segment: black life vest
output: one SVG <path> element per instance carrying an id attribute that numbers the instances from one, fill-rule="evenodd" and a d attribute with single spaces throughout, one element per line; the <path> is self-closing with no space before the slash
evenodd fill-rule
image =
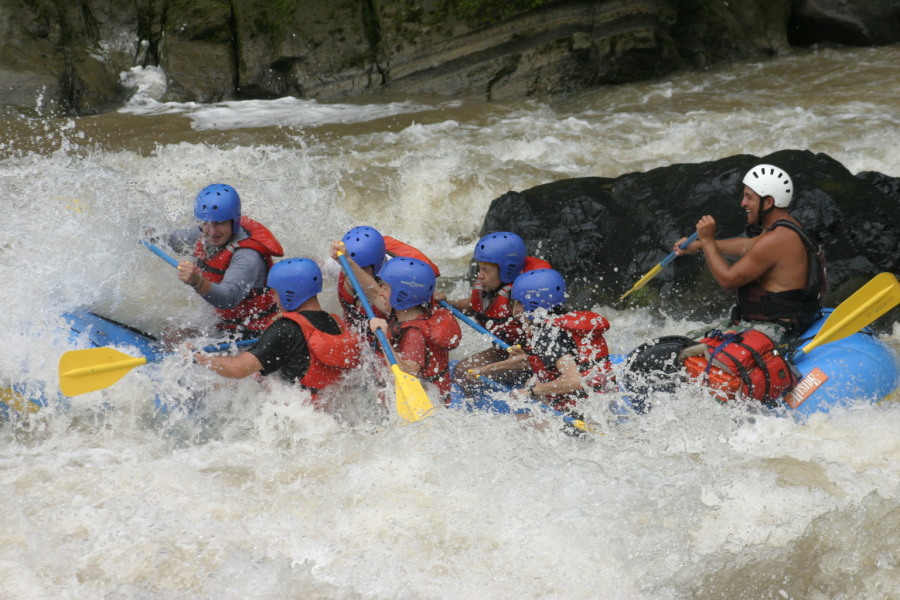
<path id="1" fill-rule="evenodd" d="M 737 304 L 731 316 L 735 322 L 742 320 L 755 321 L 786 321 L 794 324 L 801 331 L 807 329 L 816 318 L 821 308 L 820 301 L 827 288 L 824 251 L 819 245 L 814 242 L 804 229 L 787 220 L 777 220 L 768 231 L 784 225 L 797 233 L 806 248 L 808 259 L 807 283 L 805 289 L 770 292 L 753 283 L 740 287 L 737 291 Z"/>

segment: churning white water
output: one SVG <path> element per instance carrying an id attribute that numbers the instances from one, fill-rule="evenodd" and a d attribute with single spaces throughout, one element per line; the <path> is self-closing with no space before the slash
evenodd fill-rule
<path id="1" fill-rule="evenodd" d="M 801 421 L 718 404 L 698 390 L 685 389 L 645 417 L 619 422 L 602 396 L 589 399 L 584 411 L 605 432 L 582 440 L 565 436 L 552 415 L 520 423 L 507 416 L 446 410 L 410 426 L 377 404 L 369 370 L 344 389 L 332 413 L 315 412 L 295 389 L 218 379 L 173 355 L 158 366 L 139 367 L 112 386 L 0 425 L 0 598 L 7 599 L 567 598 L 677 599 L 688 598 L 896 598 L 900 591 L 900 402 L 855 406 Z M 20 382 L 55 390 L 59 355 L 67 349 L 60 312 L 85 307 L 158 335 L 167 328 L 208 325 L 214 316 L 167 265 L 136 242 L 144 232 L 191 224 L 192 197 L 208 182 L 230 182 L 243 196 L 245 212 L 272 228 L 290 256 L 311 256 L 324 266 L 328 282 L 323 296 L 333 310 L 337 266 L 327 258 L 328 243 L 356 224 L 370 224 L 427 252 L 446 273 L 441 287 L 457 297 L 487 205 L 498 195 L 570 176 L 616 176 L 671 164 L 796 148 L 828 153 L 854 172 L 870 170 L 900 176 L 899 46 L 861 50 L 822 50 L 769 62 L 590 92 L 562 102 L 483 103 L 415 98 L 330 105 L 290 99 L 205 106 L 158 103 L 159 73 L 130 73 L 139 96 L 119 113 L 90 118 L 30 120 L 7 114 L 0 140 L 0 189 L 2 193 L 0 389 Z M 698 324 L 600 305 L 613 325 L 608 337 L 613 351 L 625 351 L 653 336 L 683 332 Z M 186 399 L 205 393 L 200 410 L 158 414 L 153 398 Z M 460 356 L 486 344 L 467 331 Z"/>

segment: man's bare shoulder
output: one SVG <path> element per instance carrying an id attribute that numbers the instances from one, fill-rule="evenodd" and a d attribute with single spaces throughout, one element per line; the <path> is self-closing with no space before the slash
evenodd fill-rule
<path id="1" fill-rule="evenodd" d="M 792 249 L 804 249 L 803 243 L 798 234 L 788 227 L 778 227 L 765 232 L 759 236 L 753 245 L 754 250 L 769 252 L 775 251 L 780 252 L 788 251 Z"/>

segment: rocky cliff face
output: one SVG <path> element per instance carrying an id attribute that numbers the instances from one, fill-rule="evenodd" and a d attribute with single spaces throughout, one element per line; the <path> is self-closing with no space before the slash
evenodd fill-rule
<path id="1" fill-rule="evenodd" d="M 788 22 L 804 43 L 816 42 L 815 29 L 827 30 L 829 42 L 886 43 L 900 40 L 899 10 L 888 0 L 872 0 L 863 8 L 838 0 L 747 0 L 736 2 L 710 0 L 384 0 L 5 0 L 0 7 L 0 103 L 20 110 L 89 115 L 119 106 L 130 94 L 119 75 L 132 67 L 160 66 L 166 74 L 167 87 L 157 100 L 209 102 L 231 99 L 291 97 L 330 99 L 388 91 L 497 99 L 561 94 L 596 85 L 642 80 L 682 68 L 700 68 L 723 61 L 788 52 Z"/>
<path id="2" fill-rule="evenodd" d="M 482 235 L 495 231 L 515 231 L 528 241 L 530 252 L 545 259 L 566 276 L 575 306 L 589 306 L 596 302 L 617 306 L 619 296 L 671 252 L 674 241 L 693 232 L 700 215 L 711 214 L 717 219 L 719 238 L 742 235 L 747 218 L 740 206 L 743 177 L 752 166 L 761 163 L 777 164 L 792 176 L 795 192 L 790 211 L 825 249 L 828 265 L 829 292 L 824 305 L 833 307 L 880 271 L 900 272 L 900 179 L 870 172 L 853 175 L 844 166 L 826 155 L 796 150 L 785 150 L 763 157 L 740 155 L 706 163 L 679 164 L 613 178 L 576 178 L 550 183 L 519 192 L 511 191 L 493 201 L 486 216 Z M 701 256 L 680 257 L 626 301 L 667 308 L 675 314 L 701 319 L 723 317 L 733 302 L 733 294 L 722 291 L 710 275 Z"/>

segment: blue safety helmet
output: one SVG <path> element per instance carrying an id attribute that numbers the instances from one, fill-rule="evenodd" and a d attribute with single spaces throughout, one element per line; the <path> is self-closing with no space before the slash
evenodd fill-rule
<path id="1" fill-rule="evenodd" d="M 501 282 L 505 284 L 513 282 L 518 275 L 522 273 L 526 258 L 526 245 L 520 236 L 511 232 L 496 232 L 484 236 L 477 242 L 474 252 L 474 259 L 478 261 L 496 264 L 499 269 L 499 275 Z"/>
<path id="2" fill-rule="evenodd" d="M 386 258 L 386 247 L 382 234 L 375 228 L 368 226 L 357 226 L 346 233 L 342 239 L 346 249 L 346 253 L 361 267 L 373 266 L 376 276 L 384 265 Z"/>
<path id="3" fill-rule="evenodd" d="M 323 286 L 321 269 L 316 262 L 307 258 L 292 258 L 275 263 L 270 270 L 267 279 L 267 286 L 275 290 L 278 294 L 282 306 L 286 311 L 294 310 L 308 300 L 321 292 Z"/>
<path id="4" fill-rule="evenodd" d="M 560 273 L 553 269 L 536 269 L 522 273 L 516 278 L 511 289 L 511 299 L 520 302 L 526 312 L 542 309 L 550 310 L 562 304 L 566 298 L 566 285 L 564 279 Z"/>
<path id="5" fill-rule="evenodd" d="M 219 222 L 231 220 L 233 224 L 233 233 L 237 233 L 240 229 L 241 207 L 240 197 L 234 188 L 226 184 L 213 184 L 205 187 L 198 194 L 195 200 L 194 214 L 197 219 L 204 222 Z"/>
<path id="6" fill-rule="evenodd" d="M 428 303 L 432 300 L 436 279 L 433 269 L 426 263 L 416 258 L 404 257 L 394 257 L 385 264 L 379 275 L 380 279 L 391 287 L 390 304 L 394 309 L 404 309 Z"/>

